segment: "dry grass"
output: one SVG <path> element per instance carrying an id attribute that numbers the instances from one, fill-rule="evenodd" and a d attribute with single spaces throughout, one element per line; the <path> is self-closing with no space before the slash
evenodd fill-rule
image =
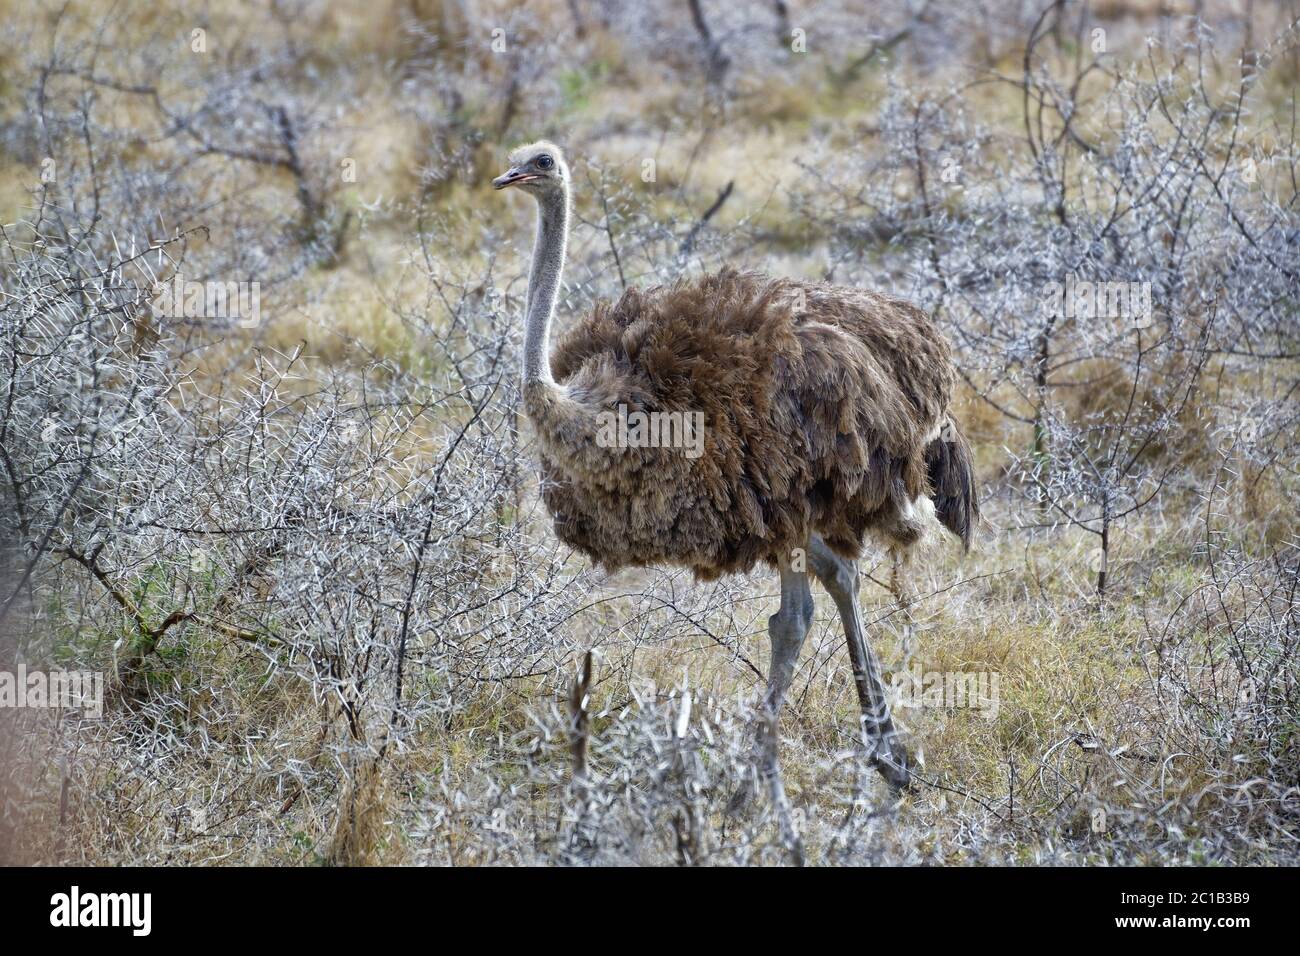
<path id="1" fill-rule="evenodd" d="M 194 221 L 211 227 L 185 250 L 189 263 L 223 274 L 254 239 L 272 249 L 260 328 L 226 331 L 185 355 L 184 396 L 256 390 L 258 363 L 302 351 L 280 394 L 313 401 L 335 375 L 347 405 L 374 387 L 393 405 L 368 421 L 366 435 L 399 431 L 402 454 L 369 461 L 340 494 L 353 507 L 418 503 L 442 455 L 465 488 L 498 467 L 511 490 L 450 531 L 420 590 L 402 718 L 387 716 L 394 606 L 400 606 L 423 511 L 358 569 L 311 564 L 316 538 L 238 588 L 261 643 L 195 620 L 174 629 L 149 659 L 142 692 L 117 688 L 102 721 L 74 723 L 43 711 L 0 712 L 5 823 L 0 839 L 6 862 L 114 864 L 491 864 L 532 862 L 783 863 L 791 853 L 770 805 L 737 822 L 722 815 L 728 790 L 748 768 L 747 731 L 766 667 L 766 618 L 775 606 L 774 582 L 760 576 L 703 587 L 669 571 L 600 576 L 554 546 L 529 473 L 527 439 L 461 463 L 450 440 L 471 414 L 452 401 L 404 418 L 412 407 L 459 388 L 454 360 L 482 349 L 477 321 L 516 313 L 523 291 L 529 213 L 483 189 L 507 143 L 495 140 L 511 65 L 478 42 L 493 22 L 516 23 L 523 48 L 563 34 L 565 58 L 523 87 L 505 141 L 562 133 L 585 185 L 602 168 L 623 212 L 613 228 L 630 282 L 661 279 L 676 241 L 731 180 L 737 184 L 687 268 L 727 261 L 820 278 L 843 242 L 826 223 L 847 222 L 879 197 L 869 189 L 843 200 L 809 177 L 829 154 L 899 168 L 881 129 L 891 85 L 943 92 L 969 83 L 967 105 L 1002 143 L 1021 135 L 1020 47 L 1004 23 L 969 41 L 989 55 L 978 70 L 932 66 L 933 50 L 870 63 L 846 89 L 831 82 L 827 60 L 751 52 L 771 40 L 727 38 L 736 60 L 724 105 L 701 82 L 689 27 L 656 25 L 645 44 L 593 22 L 577 42 L 568 3 L 477 5 L 395 2 L 311 6 L 304 20 L 269 27 L 256 12 L 201 9 L 219 56 L 279 51 L 286 35 L 308 44 L 301 89 L 326 104 L 301 141 L 311 183 L 343 236 L 339 258 L 280 268 L 299 207 L 293 173 L 200 157 L 187 175 Z M 1156 504 L 1115 528 L 1111 596 L 1096 597 L 1091 537 L 1030 504 L 1013 463 L 1033 442 L 1033 428 L 997 410 L 1032 411 L 1014 381 L 963 392 L 957 412 L 976 449 L 988 510 L 978 547 L 966 558 L 941 541 L 913 562 L 908 584 L 919 600 L 902 610 L 882 586 L 889 567 L 869 556 L 864 609 L 887 670 L 997 675 L 997 713 L 961 706 L 900 707 L 900 722 L 923 758 L 921 790 L 894 805 L 856 752 L 857 704 L 836 618 L 823 598 L 782 720 L 783 774 L 810 863 L 1294 863 L 1297 748 L 1295 621 L 1295 435 L 1279 431 L 1273 458 L 1245 455 L 1222 432 L 1258 397 L 1293 406 L 1297 363 L 1223 357 L 1209 364 L 1164 454 L 1180 466 Z M 133 629 L 97 585 L 64 562 L 42 577 L 25 652 L 112 671 Z M 587 187 L 579 193 L 568 309 L 618 290 L 600 201 Z M 888 242 L 852 237 L 846 268 L 909 295 L 934 296 L 924 244 L 909 234 Z M 591 715 L 590 799 L 574 797 L 566 704 L 580 651 L 597 648 Z M 1112 414 L 1129 400 L 1123 363 L 1103 356 L 1069 373 L 1102 383 L 1068 393 L 1060 405 L 1073 418 Z M 41 198 L 30 155 L 0 147 L 0 218 L 27 221 Z M 382 582 L 378 636 L 309 615 L 315 601 Z M 113 6 L 113 37 L 170 37 L 201 12 Z M 173 139 L 141 145 L 126 135 L 99 156 L 119 168 L 158 168 L 188 153 Z M 1139 4 L 1093 4 L 1119 50 L 1155 25 Z M 158 130 L 140 97 L 101 89 L 104 128 Z M 20 52 L 4 49 L 4 123 L 22 126 Z M 109 4 L 75 4 L 62 34 L 69 43 L 95 36 Z M 460 103 L 434 102 L 429 50 L 441 49 Z M 5 3 L 4 16 L 43 36 L 54 14 Z M 1272 668 L 1267 699 L 1241 695 L 1249 668 Z M 1282 105 L 1287 65 L 1261 80 L 1260 101 Z M 485 333 L 513 363 L 519 330 L 506 322 Z M 196 96 L 183 69 L 160 90 L 177 104 Z M 887 186 L 901 209 L 918 201 L 914 176 Z M 139 587 L 151 565 L 123 557 L 120 580 Z M 254 501 L 270 493 L 232 484 L 211 500 Z M 857 50 L 827 37 L 829 67 L 844 64 Z M 482 593 L 444 594 L 469 566 Z M 504 397 L 491 411 L 505 435 L 515 410 Z M 798 201 L 810 192 L 829 203 L 819 220 Z M 639 178 L 644 158 L 658 164 L 653 189 Z M 675 730 L 688 694 L 694 708 L 684 736 Z M 355 184 L 337 176 L 342 159 L 357 160 Z M 544 579 L 515 606 L 511 590 Z M 330 98 L 330 80 L 343 77 L 349 93 Z M 835 179 L 838 190 L 886 186 Z M 1261 119 L 1260 143 L 1282 143 Z M 510 375 L 485 380 L 509 394 Z"/>

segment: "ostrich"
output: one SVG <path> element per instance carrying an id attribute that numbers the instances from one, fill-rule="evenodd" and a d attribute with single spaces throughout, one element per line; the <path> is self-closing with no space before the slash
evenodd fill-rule
<path id="1" fill-rule="evenodd" d="M 521 400 L 538 438 L 542 495 L 559 538 L 607 569 L 662 564 L 687 567 L 702 581 L 766 564 L 780 574 L 780 609 L 769 618 L 770 672 L 756 740 L 776 798 L 783 801 L 776 752 L 776 721 L 813 616 L 809 571 L 835 602 L 845 633 L 870 761 L 894 790 L 911 785 L 910 758 L 895 732 L 878 661 L 867 640 L 858 600 L 858 560 L 869 535 L 904 555 L 933 515 L 967 547 L 978 512 L 970 449 L 949 415 L 955 376 L 947 343 L 926 314 L 903 300 L 864 290 L 727 270 L 665 287 L 626 290 L 616 303 L 600 303 L 550 350 L 549 339 L 565 259 L 570 203 L 570 175 L 560 148 L 544 140 L 515 150 L 494 189 L 520 188 L 538 203 L 537 227 L 527 291 Z M 601 420 L 638 413 L 703 414 L 703 442 L 694 455 L 662 443 L 602 440 Z M 731 805 L 743 804 L 750 794 L 739 793 Z"/>

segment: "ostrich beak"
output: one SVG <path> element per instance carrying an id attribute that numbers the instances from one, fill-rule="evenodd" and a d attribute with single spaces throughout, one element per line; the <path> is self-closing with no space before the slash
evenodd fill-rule
<path id="1" fill-rule="evenodd" d="M 533 180 L 539 178 L 536 174 L 525 174 L 516 168 L 512 168 L 504 174 L 498 177 L 492 181 L 493 189 L 500 190 L 512 185 Z"/>

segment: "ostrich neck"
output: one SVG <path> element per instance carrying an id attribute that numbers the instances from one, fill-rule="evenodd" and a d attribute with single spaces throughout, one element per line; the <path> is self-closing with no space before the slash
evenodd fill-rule
<path id="1" fill-rule="evenodd" d="M 538 199 L 537 231 L 529 277 L 523 368 L 523 382 L 525 386 L 537 384 L 548 386 L 554 385 L 549 362 L 549 331 L 555 308 L 566 251 L 568 214 L 568 196 L 566 192 L 544 195 Z"/>

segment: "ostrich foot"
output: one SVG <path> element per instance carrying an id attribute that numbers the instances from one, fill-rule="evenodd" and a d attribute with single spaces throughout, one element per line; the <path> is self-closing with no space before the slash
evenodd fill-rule
<path id="1" fill-rule="evenodd" d="M 756 789 L 752 778 L 747 777 L 732 793 L 727 802 L 725 810 L 725 815 L 730 818 L 736 818 L 746 815 L 753 806 Z"/>
<path id="2" fill-rule="evenodd" d="M 892 793 L 915 792 L 916 784 L 911 772 L 913 761 L 909 752 L 902 744 L 895 741 L 889 744 L 882 743 L 872 755 L 871 760 L 876 769 L 888 784 Z"/>
<path id="3" fill-rule="evenodd" d="M 766 789 L 774 798 L 784 793 L 780 780 L 779 769 L 771 757 L 760 754 L 756 765 L 749 769 L 729 797 L 724 811 L 726 816 L 733 819 L 747 816 L 754 808 L 761 790 Z M 764 742 L 760 739 L 756 744 L 756 749 L 761 751 Z"/>
<path id="4" fill-rule="evenodd" d="M 770 775 L 765 773 L 760 781 L 753 775 L 749 776 L 738 786 L 729 799 L 725 811 L 726 817 L 733 820 L 747 816 L 754 810 L 759 782 L 764 783 L 768 789 L 773 811 L 781 834 L 781 840 L 792 865 L 803 866 L 805 862 L 805 853 L 802 839 L 795 824 L 790 805 L 778 770 Z"/>

